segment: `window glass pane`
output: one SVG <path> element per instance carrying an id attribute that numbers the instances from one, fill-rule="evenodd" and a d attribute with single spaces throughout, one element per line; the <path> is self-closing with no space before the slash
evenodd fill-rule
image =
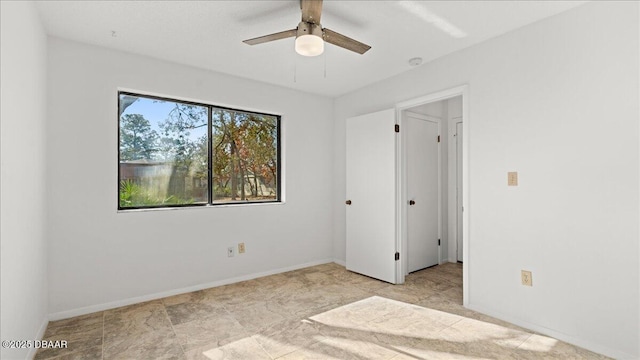
<path id="1" fill-rule="evenodd" d="M 271 201 L 278 200 L 278 116 L 250 113 L 235 110 L 212 108 L 213 189 L 213 202 Z"/>
<path id="2" fill-rule="evenodd" d="M 125 94 L 120 94 L 119 183 L 119 198 L 120 208 L 165 206 L 208 203 L 208 170 L 207 127 L 208 107 Z"/>

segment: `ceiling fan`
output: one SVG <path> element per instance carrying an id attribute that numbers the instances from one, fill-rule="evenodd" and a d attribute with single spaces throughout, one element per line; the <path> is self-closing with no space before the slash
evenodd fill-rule
<path id="1" fill-rule="evenodd" d="M 329 43 L 358 53 L 363 54 L 371 48 L 370 46 L 328 29 L 321 26 L 320 21 L 322 10 L 322 0 L 300 0 L 300 4 L 302 15 L 302 20 L 295 29 L 288 30 L 243 41 L 245 43 L 251 45 L 259 44 L 291 37 L 296 37 L 295 44 L 295 49 L 297 53 L 305 56 L 316 56 L 323 53 L 325 41 Z"/>

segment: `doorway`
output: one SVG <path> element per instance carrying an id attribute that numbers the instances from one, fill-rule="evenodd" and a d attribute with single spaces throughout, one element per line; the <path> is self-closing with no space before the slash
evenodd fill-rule
<path id="1" fill-rule="evenodd" d="M 456 103 L 463 131 L 468 135 L 467 98 L 467 86 L 462 86 L 398 104 L 394 108 L 349 118 L 346 122 L 346 208 L 346 268 L 352 271 L 395 284 L 403 284 L 409 268 L 409 225 L 436 221 L 427 232 L 433 233 L 433 229 L 437 228 L 438 247 L 427 251 L 431 257 L 436 256 L 436 264 L 457 261 L 457 242 L 451 239 L 457 232 L 458 224 L 452 224 L 456 216 L 457 203 L 449 204 L 457 198 L 454 179 L 461 173 L 462 204 L 461 209 L 468 208 L 468 136 L 464 136 L 460 142 L 462 171 L 458 172 L 449 157 L 455 155 L 457 144 L 453 136 L 456 132 L 456 122 L 450 119 L 454 111 L 448 111 L 450 104 Z M 417 205 L 419 195 L 421 203 L 434 205 L 436 197 L 420 194 L 410 200 L 409 195 L 415 188 L 423 186 L 419 180 L 409 189 L 407 178 L 409 160 L 406 133 L 413 133 L 405 118 L 407 114 L 423 123 L 439 123 L 439 153 L 436 157 L 440 170 L 435 180 L 430 180 L 429 190 L 433 192 L 434 183 L 438 184 L 436 194 L 438 204 L 435 211 L 430 210 L 416 220 L 409 221 L 409 207 Z M 463 304 L 468 305 L 468 280 L 469 238 L 468 234 L 469 210 L 462 212 L 461 219 L 463 275 Z M 442 113 L 439 121 L 433 121 L 437 116 L 426 115 L 421 110 L 437 106 L 444 108 L 446 103 L 447 111 L 446 118 Z M 414 143 L 419 144 L 422 138 L 433 138 L 434 134 L 428 135 L 430 130 L 425 130 L 427 135 L 420 135 Z M 439 170 L 421 170 L 423 179 Z M 415 265 L 418 270 L 423 265 Z M 445 158 L 446 168 L 442 166 Z M 414 249 L 419 245 L 412 244 Z M 431 239 L 430 244 L 436 243 Z"/>
<path id="2" fill-rule="evenodd" d="M 401 258 L 406 259 L 402 264 L 402 283 L 406 274 L 423 268 L 415 265 L 413 250 L 419 247 L 422 241 L 433 244 L 430 238 L 413 235 L 428 223 L 437 223 L 437 245 L 431 248 L 429 256 L 432 260 L 434 252 L 437 260 L 433 265 L 449 262 L 464 262 L 468 255 L 467 245 L 468 241 L 468 212 L 463 212 L 464 204 L 469 200 L 467 186 L 468 182 L 467 163 L 468 140 L 462 133 L 468 127 L 466 113 L 466 85 L 420 98 L 397 104 L 396 111 L 399 124 L 408 130 L 409 135 L 405 136 L 406 132 L 401 131 L 399 160 L 400 166 L 398 183 L 401 188 L 398 195 Z M 411 159 L 424 156 L 415 152 L 425 151 L 423 144 L 415 149 L 411 142 L 421 141 L 415 138 L 410 122 L 416 115 L 438 123 L 440 140 L 435 149 L 438 165 L 429 171 L 436 176 L 435 192 L 437 196 L 437 203 L 435 215 L 431 212 L 426 215 L 416 215 L 417 199 L 413 199 L 415 188 L 423 186 L 434 187 L 432 178 L 423 175 L 415 176 L 410 168 L 416 166 Z M 468 304 L 468 266 L 463 266 L 463 292 L 464 304 Z"/>
<path id="3" fill-rule="evenodd" d="M 405 183 L 408 206 L 406 214 L 407 260 L 406 273 L 410 273 L 421 269 L 446 262 L 462 262 L 463 245 L 462 240 L 462 180 L 462 97 L 458 96 L 453 98 L 423 104 L 403 110 L 401 114 L 402 126 L 405 130 L 402 134 Z"/>

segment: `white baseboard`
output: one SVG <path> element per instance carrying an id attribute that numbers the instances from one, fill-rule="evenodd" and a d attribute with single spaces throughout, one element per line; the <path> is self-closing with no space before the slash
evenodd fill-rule
<path id="1" fill-rule="evenodd" d="M 54 321 L 88 314 L 111 309 L 143 302 L 181 294 L 230 284 L 285 272 L 328 263 L 335 262 L 335 259 L 325 259 L 306 263 L 257 273 L 249 274 L 237 277 L 196 285 L 188 287 L 156 293 L 110 302 L 69 310 L 49 314 L 49 320 Z"/>
<path id="2" fill-rule="evenodd" d="M 519 319 L 510 317 L 502 313 L 487 309 L 480 306 L 469 304 L 467 308 L 519 326 L 530 330 L 574 345 L 615 359 L 624 360 L 637 360 L 638 357 L 621 351 L 609 348 L 605 346 L 570 335 Z"/>
<path id="3" fill-rule="evenodd" d="M 36 340 L 42 340 L 44 337 L 45 332 L 48 325 L 49 321 L 48 317 L 45 317 L 35 337 L 33 338 Z M 25 359 L 33 359 L 35 356 L 38 349 L 34 348 L 36 347 L 30 347 L 29 350 Z"/>

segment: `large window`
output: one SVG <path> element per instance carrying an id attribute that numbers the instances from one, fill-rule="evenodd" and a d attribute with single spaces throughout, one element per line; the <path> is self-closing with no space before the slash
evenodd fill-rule
<path id="1" fill-rule="evenodd" d="M 201 206 L 234 203 L 280 202 L 280 116 L 250 112 L 170 99 L 119 92 L 119 209 L 130 209 L 187 206 Z"/>

